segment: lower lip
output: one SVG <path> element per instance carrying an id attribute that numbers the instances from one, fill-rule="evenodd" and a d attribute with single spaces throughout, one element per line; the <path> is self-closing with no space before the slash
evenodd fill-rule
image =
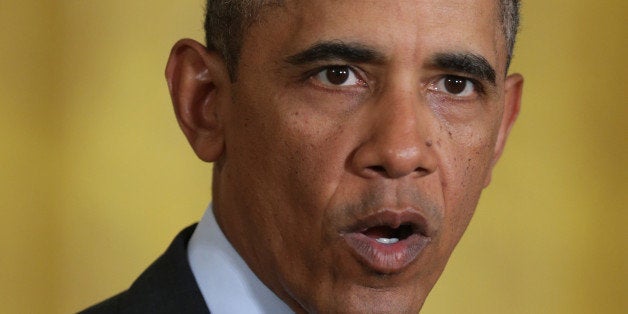
<path id="1" fill-rule="evenodd" d="M 393 244 L 383 244 L 361 233 L 348 233 L 344 235 L 345 241 L 357 256 L 369 267 L 377 272 L 387 274 L 395 273 L 401 271 L 419 256 L 431 239 L 417 234 L 413 234 L 405 239 Z"/>

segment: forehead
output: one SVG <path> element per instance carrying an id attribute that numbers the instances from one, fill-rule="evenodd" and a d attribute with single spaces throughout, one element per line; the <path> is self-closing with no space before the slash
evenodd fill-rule
<path id="1" fill-rule="evenodd" d="M 447 1 L 409 0 L 390 1 L 372 0 L 323 0 L 311 1 L 288 0 L 282 7 L 273 7 L 262 14 L 260 21 L 252 26 L 244 42 L 251 41 L 256 46 L 253 50 L 256 54 L 270 47 L 277 51 L 288 53 L 300 50 L 317 42 L 335 40 L 360 43 L 375 48 L 391 58 L 403 56 L 416 58 L 427 57 L 431 54 L 448 51 L 469 52 L 484 56 L 498 71 L 505 66 L 505 45 L 500 23 L 498 0 L 451 0 Z"/>

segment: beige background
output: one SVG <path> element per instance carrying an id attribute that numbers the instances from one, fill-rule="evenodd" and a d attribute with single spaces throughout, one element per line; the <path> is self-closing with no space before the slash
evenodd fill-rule
<path id="1" fill-rule="evenodd" d="M 211 166 L 198 161 L 188 147 L 173 117 L 162 73 L 170 46 L 180 37 L 202 38 L 202 0 L 170 1 L 0 0 L 0 313 L 71 313 L 123 289 L 162 252 L 179 229 L 199 219 L 210 198 Z M 627 155 L 628 9 L 626 0 L 524 0 L 524 20 L 513 69 L 524 73 L 526 80 L 523 110 L 491 185 L 484 195 L 471 226 L 422 313 L 628 313 L 627 193 Z"/>

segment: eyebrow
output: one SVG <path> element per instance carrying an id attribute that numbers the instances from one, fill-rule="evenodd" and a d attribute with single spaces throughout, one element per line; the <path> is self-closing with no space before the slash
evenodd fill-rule
<path id="1" fill-rule="evenodd" d="M 338 60 L 359 63 L 384 63 L 385 57 L 383 54 L 370 47 L 357 43 L 349 43 L 338 40 L 318 42 L 306 49 L 293 55 L 286 57 L 285 61 L 294 65 L 302 65 L 319 61 Z M 484 56 L 471 53 L 447 53 L 438 53 L 431 58 L 427 65 L 439 68 L 464 73 L 485 80 L 495 85 L 496 79 L 496 72 Z"/>
<path id="2" fill-rule="evenodd" d="M 370 47 L 356 43 L 348 43 L 340 41 L 324 41 L 322 42 L 318 42 L 303 51 L 285 58 L 286 62 L 295 65 L 301 65 L 311 63 L 318 61 L 335 60 L 335 59 L 347 61 L 347 62 L 362 63 L 372 62 L 377 63 L 382 63 L 384 59 L 384 55 Z"/>
<path id="3" fill-rule="evenodd" d="M 464 73 L 487 81 L 495 86 L 496 72 L 484 56 L 471 53 L 437 53 L 429 62 L 429 64 L 438 68 Z"/>

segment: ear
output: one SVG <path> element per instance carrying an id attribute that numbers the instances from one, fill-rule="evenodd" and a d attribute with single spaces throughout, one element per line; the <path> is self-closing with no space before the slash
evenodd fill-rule
<path id="1" fill-rule="evenodd" d="M 192 148 L 200 159 L 207 162 L 215 161 L 222 155 L 224 148 L 224 131 L 221 111 L 230 101 L 230 80 L 228 72 L 223 60 L 217 53 L 207 50 L 202 44 L 190 39 L 183 39 L 175 44 L 170 54 L 165 73 L 176 117 L 181 128 Z"/>
<path id="2" fill-rule="evenodd" d="M 505 81 L 505 89 L 504 106 L 501 123 L 499 129 L 489 173 L 486 178 L 484 183 L 484 187 L 488 186 L 491 180 L 493 168 L 501 156 L 509 133 L 517 118 L 520 111 L 522 90 L 524 79 L 520 74 L 510 74 Z"/>

